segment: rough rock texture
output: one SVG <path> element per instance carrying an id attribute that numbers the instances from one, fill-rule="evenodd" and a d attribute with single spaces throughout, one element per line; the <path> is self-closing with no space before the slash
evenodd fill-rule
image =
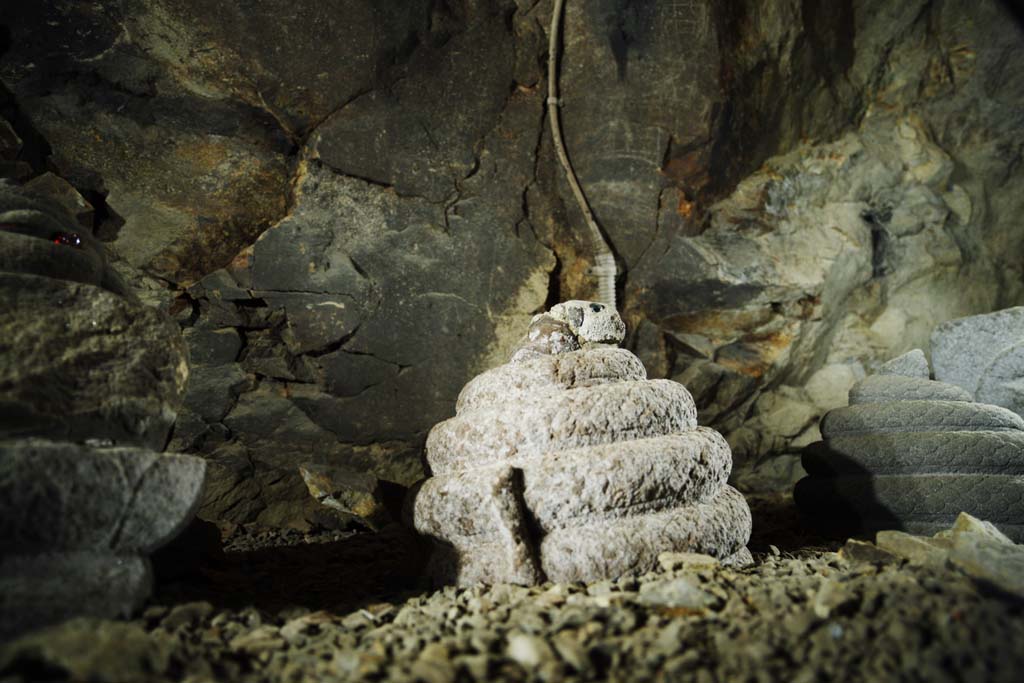
<path id="1" fill-rule="evenodd" d="M 853 34 L 834 44 L 823 26 L 803 43 L 792 19 L 808 15 L 780 11 L 786 3 L 759 3 L 747 18 L 755 36 L 783 35 L 777 51 L 758 52 L 770 66 L 755 79 L 752 93 L 787 91 L 785 75 L 801 71 L 800 47 L 829 45 L 829 76 L 808 79 L 805 88 L 824 87 L 814 105 L 804 109 L 826 118 L 852 105 L 857 125 L 840 135 L 818 131 L 796 116 L 812 140 L 789 153 L 764 160 L 764 167 L 740 182 L 729 197 L 704 209 L 707 218 L 696 226 L 663 231 L 629 276 L 626 289 L 627 321 L 636 324 L 638 348 L 648 367 L 682 379 L 693 391 L 702 419 L 727 435 L 737 460 L 736 479 L 777 477 L 770 454 L 791 451 L 815 439 L 815 418 L 826 410 L 807 391 L 815 372 L 848 365 L 869 370 L 879 361 L 915 347 L 925 348 L 932 328 L 944 320 L 1021 302 L 1019 217 L 1024 177 L 1016 170 L 1024 88 L 1020 25 L 999 2 L 887 3 L 857 0 L 846 6 Z M 790 420 L 800 414 L 796 407 L 779 412 L 776 401 L 759 399 L 761 392 L 799 404 L 811 413 L 793 434 Z M 781 97 L 779 123 L 791 121 Z"/>
<path id="2" fill-rule="evenodd" d="M 175 536 L 191 519 L 201 499 L 205 461 L 190 456 L 162 454 L 139 448 L 113 448 L 97 449 L 65 442 L 30 439 L 0 442 L 0 488 L 6 509 L 0 524 L 0 538 L 5 549 L 20 553 L 39 552 L 45 550 L 103 550 L 110 553 L 132 553 L 149 554 Z"/>
<path id="3" fill-rule="evenodd" d="M 72 200 L 85 201 L 69 184 L 47 173 L 19 189 L 0 184 L 0 437 L 39 436 L 77 440 L 90 438 L 163 449 L 178 410 L 188 375 L 187 352 L 176 326 L 162 313 L 142 305 L 130 294 L 108 264 L 105 247 L 92 236 L 91 227 L 77 224 Z"/>
<path id="4" fill-rule="evenodd" d="M 910 400 L 955 401 L 972 402 L 973 398 L 968 392 L 957 386 L 924 378 L 897 374 L 877 374 L 863 380 L 850 389 L 849 396 L 849 405 L 872 404 Z"/>
<path id="5" fill-rule="evenodd" d="M 1024 338 L 1005 348 L 993 358 L 991 362 L 985 369 L 979 381 L 975 397 L 980 401 L 1006 407 L 1019 415 L 1024 415 Z"/>
<path id="6" fill-rule="evenodd" d="M 183 455 L 166 455 L 139 448 L 98 448 L 41 439 L 0 441 L 0 498 L 3 502 L 3 513 L 0 517 L 0 544 L 5 549 L 0 564 L 0 637 L 16 634 L 72 616 L 128 617 L 141 607 L 153 589 L 148 555 L 177 535 L 193 517 L 201 501 L 206 464 L 202 459 Z"/>
<path id="7" fill-rule="evenodd" d="M 1024 539 L 1024 505 L 1019 484 L 1024 473 L 1024 418 L 1004 408 L 973 402 L 967 392 L 957 386 L 915 377 L 876 375 L 862 380 L 850 390 L 850 406 L 830 411 L 821 422 L 822 441 L 809 445 L 803 452 L 802 463 L 809 476 L 798 482 L 794 494 L 808 524 L 832 533 L 869 533 L 883 528 L 930 533 L 951 523 L 959 512 L 965 511 L 990 520 L 1016 541 Z"/>
<path id="8" fill-rule="evenodd" d="M 538 680 L 559 683 L 612 680 L 651 683 L 674 681 L 790 681 L 841 680 L 1017 683 L 1024 663 L 1024 621 L 1020 601 L 1011 599 L 984 575 L 1013 564 L 984 561 L 985 573 L 947 561 L 929 563 L 864 542 L 848 542 L 839 552 L 772 550 L 767 544 L 754 565 L 738 571 L 700 554 L 665 553 L 651 573 L 616 580 L 523 587 L 505 584 L 433 591 L 415 584 L 400 584 L 390 575 L 411 565 L 408 555 L 394 553 L 394 539 L 371 535 L 301 534 L 292 529 L 251 537 L 215 565 L 204 566 L 204 581 L 191 581 L 159 594 L 139 618 L 126 622 L 98 619 L 73 620 L 0 646 L 0 677 L 11 683 L 38 683 L 43 680 L 162 683 L 181 680 L 259 683 L 314 680 L 487 683 Z M 1001 549 L 1007 557 L 1021 549 L 983 532 L 964 535 Z"/>
<path id="9" fill-rule="evenodd" d="M 625 331 L 614 309 L 595 303 L 572 300 L 536 317 L 522 345 L 510 362 L 472 379 L 458 401 L 457 415 L 433 427 L 427 441 L 427 459 L 433 475 L 418 487 L 408 504 L 414 527 L 437 543 L 431 571 L 437 580 L 465 585 L 506 582 L 532 584 L 547 579 L 560 582 L 612 578 L 651 569 L 662 551 L 702 552 L 740 565 L 749 559 L 750 511 L 741 494 L 725 484 L 731 467 L 731 453 L 723 437 L 713 430 L 697 427 L 694 404 L 683 386 L 667 380 L 648 380 L 625 360 L 630 353 L 606 347 L 621 340 Z"/>
<path id="10" fill-rule="evenodd" d="M 894 375 L 927 380 L 931 378 L 931 373 L 927 357 L 921 349 L 912 349 L 906 353 L 881 364 L 876 371 L 876 375 Z"/>
<path id="11" fill-rule="evenodd" d="M 979 387 L 990 366 L 1011 347 L 1024 340 L 1024 307 L 1014 307 L 987 314 L 966 317 L 946 322 L 936 327 L 931 337 L 931 350 L 936 379 L 960 386 L 979 399 L 978 393 Z M 1008 379 L 1020 378 L 1022 373 Z M 1024 371 L 1024 367 L 1017 366 L 1017 370 Z M 997 375 L 1005 374 L 997 370 Z"/>
<path id="12" fill-rule="evenodd" d="M 988 314 L 968 317 L 947 322 L 937 327 L 932 336 L 932 349 L 936 378 L 961 386 L 979 401 L 1005 407 L 1024 416 L 1024 307 L 1015 307 Z"/>
<path id="13" fill-rule="evenodd" d="M 906 560 L 913 564 L 937 567 L 950 566 L 969 576 L 985 587 L 1019 598 L 1024 598 L 1024 546 L 1016 544 L 990 522 L 981 520 L 967 513 L 960 513 L 952 527 L 940 530 L 932 537 L 915 536 L 897 531 L 883 531 L 878 533 L 875 543 L 881 550 Z M 850 541 L 840 552 L 845 554 L 848 548 L 855 553 L 859 550 L 852 546 L 857 541 Z"/>
<path id="14" fill-rule="evenodd" d="M 107 262 L 104 246 L 92 237 L 87 202 L 66 182 L 44 174 L 18 190 L 0 184 L 0 471 L 0 639 L 73 616 L 127 617 L 140 607 L 153 590 L 148 554 L 177 535 L 194 516 L 202 495 L 206 462 L 190 455 L 160 455 L 180 403 L 188 372 L 186 351 L 177 327 L 160 311 L 146 306 L 127 293 Z"/>
<path id="15" fill-rule="evenodd" d="M 188 372 L 185 347 L 175 326 L 160 312 L 95 286 L 33 275 L 0 273 L 0 433 L 8 437 L 31 435 L 73 440 L 108 439 L 116 443 L 163 449 L 180 405 Z"/>
<path id="16" fill-rule="evenodd" d="M 505 355 L 529 316 L 558 300 L 590 296 L 589 257 L 577 210 L 558 171 L 543 116 L 549 0 L 378 3 L 370 0 L 130 0 L 115 4 L 46 2 L 18 4 L 9 15 L 10 48 L 0 58 L 0 175 L 32 183 L 52 172 L 68 180 L 92 207 L 96 237 L 110 243 L 131 283 L 200 333 L 188 338 L 193 357 L 207 357 L 217 333 L 239 335 L 238 354 L 200 368 L 174 443 L 216 462 L 206 516 L 306 527 L 316 509 L 295 469 L 315 442 L 323 464 L 349 467 L 406 485 L 423 474 L 418 455 L 429 426 L 448 413 L 465 380 Z M 561 79 L 563 124 L 570 154 L 619 262 L 630 346 L 655 378 L 684 378 L 705 421 L 727 435 L 737 461 L 734 477 L 752 487 L 783 486 L 798 473 L 793 450 L 818 438 L 816 421 L 857 378 L 829 397 L 820 378 L 862 374 L 881 359 L 920 346 L 938 321 L 1022 303 L 1020 131 L 1024 109 L 1020 26 L 998 0 L 811 3 L 795 0 L 647 3 L 597 0 L 567 6 Z"/>
<path id="17" fill-rule="evenodd" d="M 66 552 L 53 551 L 45 553 L 25 555 L 7 554 L 0 558 L 0 639 L 29 632 L 37 628 L 61 622 L 71 616 L 102 618 L 127 618 L 137 613 L 152 593 L 153 579 L 149 560 L 137 555 L 114 555 L 107 552 L 74 551 Z"/>

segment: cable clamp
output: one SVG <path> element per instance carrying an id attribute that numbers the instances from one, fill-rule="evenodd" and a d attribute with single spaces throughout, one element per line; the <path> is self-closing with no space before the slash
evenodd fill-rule
<path id="1" fill-rule="evenodd" d="M 561 98 L 553 97 L 548 97 L 546 101 L 547 105 L 552 106 L 562 106 L 563 103 Z"/>

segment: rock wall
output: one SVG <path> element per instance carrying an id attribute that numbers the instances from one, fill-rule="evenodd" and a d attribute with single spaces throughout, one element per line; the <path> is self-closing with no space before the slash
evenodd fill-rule
<path id="1" fill-rule="evenodd" d="M 145 299 L 174 313 L 190 345 L 193 379 L 171 445 L 210 458 L 206 517 L 302 527 L 320 515 L 297 473 L 299 463 L 342 464 L 405 484 L 423 476 L 421 448 L 428 427 L 452 414 L 457 390 L 473 375 L 504 360 L 531 314 L 558 300 L 591 296 L 582 223 L 553 157 L 544 111 L 549 0 L 414 0 L 397 4 L 361 0 L 134 0 L 105 4 L 46 1 L 8 13 L 9 47 L 0 58 L 1 104 L 21 151 L 4 157 L 7 174 L 26 179 L 50 170 L 66 178 L 93 204 L 95 229 Z M 805 2 L 570 0 L 566 9 L 562 114 L 569 151 L 620 263 L 622 305 L 634 348 L 653 376 L 683 380 L 697 399 L 702 421 L 726 433 L 737 457 L 736 482 L 750 488 L 785 486 L 795 477 L 792 448 L 816 439 L 816 422 L 872 364 L 925 342 L 932 326 L 943 319 L 1022 302 L 1020 130 L 1024 119 L 1024 35 L 1011 11 L 995 0 Z"/>

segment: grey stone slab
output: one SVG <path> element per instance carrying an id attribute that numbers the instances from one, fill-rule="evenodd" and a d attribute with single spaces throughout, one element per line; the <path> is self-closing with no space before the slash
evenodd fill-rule
<path id="1" fill-rule="evenodd" d="M 1020 415 L 1024 415 L 1024 341 L 1020 341 L 1001 350 L 984 369 L 979 379 L 976 398 L 980 402 L 1002 406 Z"/>
<path id="2" fill-rule="evenodd" d="M 683 386 L 669 380 L 647 380 L 593 386 L 561 391 L 541 391 L 529 401 L 512 403 L 508 405 L 467 410 L 432 429 L 427 441 L 427 460 L 434 473 L 438 474 L 565 449 L 611 442 L 623 439 L 659 436 L 691 430 L 696 427 L 696 410 L 691 397 Z"/>
<path id="3" fill-rule="evenodd" d="M 291 353 L 300 354 L 321 351 L 339 342 L 353 333 L 358 327 L 365 315 L 365 302 L 360 289 L 355 289 L 352 295 L 338 293 L 320 294 L 261 291 L 254 291 L 253 295 L 266 301 L 269 307 L 283 309 L 287 320 L 282 339 Z"/>
<path id="4" fill-rule="evenodd" d="M 980 379 L 985 370 L 1002 350 L 1024 338 L 1024 307 L 1014 307 L 990 313 L 962 318 L 945 322 L 937 326 L 931 336 L 931 356 L 936 379 L 958 385 L 970 392 L 972 396 L 976 395 Z"/>
<path id="5" fill-rule="evenodd" d="M 206 465 L 204 459 L 183 455 L 163 455 L 137 448 L 95 449 L 71 443 L 34 439 L 0 442 L 0 503 L 4 511 L 0 518 L 0 538 L 5 548 L 20 553 L 79 550 L 116 553 L 149 553 L 173 538 L 191 520 L 201 501 Z"/>
<path id="6" fill-rule="evenodd" d="M 839 436 L 878 433 L 894 434 L 933 431 L 1024 431 L 1024 418 L 1002 407 L 956 401 L 910 400 L 892 403 L 875 403 L 855 405 L 830 411 L 821 422 L 821 431 L 826 440 Z"/>
<path id="7" fill-rule="evenodd" d="M 926 380 L 930 378 L 930 371 L 927 358 L 921 349 L 914 349 L 882 364 L 876 371 L 876 375 L 891 375 L 918 378 Z"/>
<path id="8" fill-rule="evenodd" d="M 834 437 L 824 442 L 818 442 L 805 448 L 802 455 L 802 466 L 812 475 L 854 474 L 859 473 L 890 474 L 975 473 L 1024 475 L 1024 432 L 1012 431 L 993 431 L 955 432 L 933 432 L 860 434 Z"/>
<path id="9" fill-rule="evenodd" d="M 426 46 L 418 52 L 412 70 L 415 77 L 400 80 L 393 88 L 374 90 L 350 103 L 316 129 L 312 144 L 318 156 L 328 165 L 344 173 L 394 187 L 399 194 L 423 196 L 441 202 L 456 192 L 456 183 L 473 172 L 475 145 L 495 124 L 508 97 L 512 76 L 514 47 L 511 33 L 507 31 L 495 4 L 477 13 L 469 30 L 451 37 L 444 46 Z M 462 60 L 451 55 L 467 55 Z"/>
<path id="10" fill-rule="evenodd" d="M 798 482 L 794 494 L 801 509 L 806 514 L 815 514 L 853 521 L 866 519 L 896 522 L 921 522 L 952 525 L 959 513 L 965 511 L 972 515 L 989 520 L 1001 528 L 1003 524 L 1017 526 L 1024 525 L 1024 498 L 1021 494 L 1021 478 L 1015 475 L 969 474 L 928 474 L 924 475 L 899 475 L 819 477 L 807 477 Z"/>
<path id="11" fill-rule="evenodd" d="M 148 560 L 134 555 L 118 555 L 99 552 L 80 551 L 76 552 L 51 552 L 35 555 L 6 554 L 0 558 L 0 640 L 73 617 L 84 616 L 110 619 L 127 618 L 135 614 L 148 598 L 152 590 L 152 573 Z"/>
<path id="12" fill-rule="evenodd" d="M 931 400 L 973 402 L 972 396 L 965 390 L 958 386 L 916 377 L 897 375 L 872 375 L 860 381 L 851 388 L 849 394 L 849 404 L 854 405 L 870 403 L 888 403 L 911 400 Z"/>

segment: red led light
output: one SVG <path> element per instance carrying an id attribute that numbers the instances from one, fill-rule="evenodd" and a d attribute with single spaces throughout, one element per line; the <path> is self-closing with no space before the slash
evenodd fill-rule
<path id="1" fill-rule="evenodd" d="M 59 232 L 54 235 L 52 239 L 54 244 L 69 246 L 80 248 L 82 245 L 81 237 L 76 233 L 71 233 Z"/>

